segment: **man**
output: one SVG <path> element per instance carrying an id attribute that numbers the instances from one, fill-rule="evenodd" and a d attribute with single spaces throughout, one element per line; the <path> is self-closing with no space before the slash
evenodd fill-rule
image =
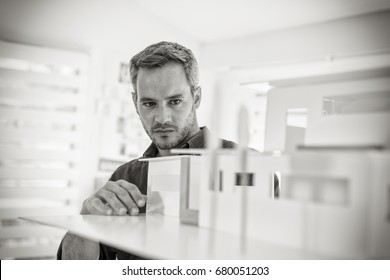
<path id="1" fill-rule="evenodd" d="M 208 132 L 207 128 L 198 126 L 196 111 L 200 107 L 201 97 L 201 90 L 199 83 L 198 64 L 192 52 L 188 49 L 176 43 L 161 42 L 148 47 L 133 57 L 130 62 L 130 74 L 133 87 L 132 99 L 143 126 L 152 141 L 151 145 L 144 153 L 143 158 L 166 156 L 170 156 L 170 149 L 177 148 L 204 148 Z M 113 173 L 109 181 L 91 196 L 83 202 L 81 214 L 110 215 L 137 215 L 145 211 L 148 167 L 146 162 L 141 162 L 136 159 L 121 166 Z M 137 259 L 138 257 L 104 245 L 68 233 L 63 239 L 58 252 L 58 259 Z M 234 143 L 222 139 L 222 148 L 234 148 Z"/>

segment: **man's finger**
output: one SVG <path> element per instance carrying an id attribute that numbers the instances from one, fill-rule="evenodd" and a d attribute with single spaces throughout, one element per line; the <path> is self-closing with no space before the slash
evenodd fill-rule
<path id="1" fill-rule="evenodd" d="M 138 187 L 124 180 L 117 180 L 116 183 L 127 190 L 130 194 L 132 198 L 136 203 L 138 207 L 142 207 L 145 205 L 146 201 L 144 198 L 144 197 L 138 188 Z"/>
<path id="2" fill-rule="evenodd" d="M 123 204 L 127 209 L 128 213 L 131 215 L 138 215 L 139 212 L 138 207 L 131 196 L 131 195 L 126 188 L 124 188 L 118 184 L 114 183 L 107 186 L 107 190 L 111 191 L 116 194 L 118 198 Z"/>
<path id="3" fill-rule="evenodd" d="M 100 189 L 96 194 L 97 197 L 102 199 L 104 201 L 102 202 L 107 202 L 109 205 L 117 214 L 122 215 L 126 214 L 127 210 L 126 206 L 119 200 L 117 196 L 114 192 L 103 189 Z"/>
<path id="4" fill-rule="evenodd" d="M 92 214 L 101 214 L 110 215 L 113 213 L 113 209 L 108 205 L 104 203 L 98 198 L 95 197 L 91 199 L 90 204 L 90 208 L 94 209 L 93 210 Z"/>

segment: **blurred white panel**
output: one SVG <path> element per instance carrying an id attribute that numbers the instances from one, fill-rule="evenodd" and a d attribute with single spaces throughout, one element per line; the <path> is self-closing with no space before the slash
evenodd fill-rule
<path id="1" fill-rule="evenodd" d="M 80 182 L 83 134 L 82 129 L 84 125 L 88 62 L 88 56 L 84 54 L 33 46 L 0 42 L 0 196 L 0 218 L 2 226 L 0 228 L 0 258 L 54 258 L 62 234 L 39 226 L 27 226 L 15 222 L 17 218 L 23 216 L 77 214 L 78 195 L 80 191 Z"/>
<path id="2" fill-rule="evenodd" d="M 0 57 L 9 58 L 19 60 L 29 61 L 33 64 L 37 63 L 41 64 L 52 65 L 58 65 L 62 66 L 67 65 L 75 68 L 80 70 L 80 72 L 87 71 L 88 65 L 88 56 L 82 53 L 79 53 L 56 49 L 47 48 L 43 47 L 33 47 L 29 45 L 25 45 L 14 43 L 4 42 L 0 41 Z"/>
<path id="3" fill-rule="evenodd" d="M 48 75 L 39 73 L 19 71 L 15 70 L 3 69 L 0 68 L 0 76 L 4 79 L 17 80 L 21 80 L 24 82 L 33 84 L 38 83 L 44 85 L 50 85 L 67 86 L 77 88 L 81 87 L 85 87 L 85 82 L 82 78 L 65 76 L 61 75 Z"/>
<path id="4" fill-rule="evenodd" d="M 16 108 L 18 109 L 4 108 L 0 108 L 0 118 L 3 119 L 8 118 L 12 119 L 25 120 L 23 119 L 30 120 L 43 120 L 47 119 L 54 120 L 61 123 L 75 123 L 79 122 L 83 115 L 76 113 L 72 113 L 54 112 L 47 110 L 38 110 L 24 109 Z"/>
<path id="5" fill-rule="evenodd" d="M 11 147 L 4 148 L 0 146 L 0 154 L 5 158 L 24 160 L 27 159 L 34 160 L 32 159 L 47 160 L 79 160 L 81 155 L 80 155 L 79 151 L 47 151 L 35 149 L 31 149 L 9 148 Z"/>
<path id="6" fill-rule="evenodd" d="M 77 199 L 78 193 L 78 189 L 75 187 L 57 187 L 52 185 L 48 186 L 44 186 L 46 185 L 42 182 L 40 187 L 34 187 L 30 186 L 26 187 L 20 186 L 8 187 L 0 186 L 0 197 L 6 197 L 13 198 L 11 197 L 20 198 L 29 198 L 39 195 L 40 198 L 53 200 L 54 201 L 67 201 L 65 200 L 74 201 Z"/>
<path id="7" fill-rule="evenodd" d="M 41 129 L 38 134 L 35 129 L 21 129 L 14 127 L 5 128 L 1 128 L 2 133 L 0 136 L 0 141 L 3 141 L 15 139 L 21 139 L 38 140 L 45 139 L 45 141 L 53 141 L 57 143 L 60 142 L 72 142 L 70 141 L 79 142 L 81 139 L 81 135 L 80 131 L 56 131 L 53 129 Z"/>
<path id="8" fill-rule="evenodd" d="M 323 101 L 322 112 L 323 115 L 344 114 L 372 113 L 379 112 L 390 112 L 390 92 L 369 92 L 367 93 L 363 93 L 346 95 L 338 96 L 327 96 L 323 97 Z"/>

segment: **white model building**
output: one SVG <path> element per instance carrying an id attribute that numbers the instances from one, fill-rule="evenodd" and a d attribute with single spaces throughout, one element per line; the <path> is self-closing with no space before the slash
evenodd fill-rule
<path id="1" fill-rule="evenodd" d="M 390 154 L 374 152 L 357 153 L 353 152 L 328 152 L 321 154 L 310 152 L 302 152 L 289 156 L 269 156 L 253 153 L 248 155 L 248 172 L 252 177 L 250 186 L 238 186 L 237 181 L 237 165 L 231 164 L 237 161 L 237 154 L 220 151 L 218 158 L 218 172 L 222 173 L 222 186 L 216 190 L 209 190 L 207 179 L 202 181 L 200 202 L 199 226 L 242 235 L 241 224 L 247 225 L 244 238 L 257 239 L 306 251 L 324 258 L 382 258 L 390 256 L 390 218 L 389 213 L 390 189 Z M 248 191 L 245 214 L 243 215 L 242 195 L 244 191 Z M 274 172 L 281 174 L 279 184 L 275 185 Z M 205 160 L 204 170 L 206 177 L 208 168 Z M 279 193 L 275 195 L 275 187 L 279 187 Z"/>
<path id="2" fill-rule="evenodd" d="M 268 94 L 265 153 L 248 153 L 246 167 L 246 185 L 240 184 L 240 151 L 228 152 L 219 150 L 215 174 L 210 174 L 210 160 L 204 157 L 201 187 L 199 226 L 232 233 L 248 238 L 258 239 L 316 254 L 321 258 L 390 258 L 390 81 L 387 68 L 383 70 L 344 74 L 334 77 L 316 77 L 309 81 L 293 80 L 276 82 L 277 87 Z M 307 120 L 307 128 L 289 127 L 289 112 L 305 112 Z M 210 184 L 210 176 L 216 179 L 214 184 Z M 279 156 L 272 156 L 274 151 L 279 151 Z"/>
<path id="3" fill-rule="evenodd" d="M 140 161 L 145 161 L 149 162 L 148 167 L 148 179 L 147 188 L 148 202 L 146 208 L 146 214 L 154 215 L 156 214 L 179 217 L 179 216 L 189 223 L 195 223 L 197 218 L 193 211 L 198 209 L 199 203 L 200 181 L 200 157 L 196 156 L 173 156 L 141 159 Z"/>
<path id="4" fill-rule="evenodd" d="M 390 258 L 390 85 L 389 72 L 387 68 L 379 70 L 345 74 L 337 76 L 316 77 L 308 81 L 297 80 L 275 81 L 277 87 L 268 94 L 265 152 L 261 153 L 239 149 L 235 150 L 208 150 L 199 158 L 182 156 L 149 160 L 148 204 L 147 213 L 179 216 L 183 222 L 214 230 L 235 234 L 243 240 L 255 239 L 300 250 L 325 259 L 337 258 Z M 307 123 L 306 128 L 292 127 L 289 118 L 291 112 L 304 112 Z"/>

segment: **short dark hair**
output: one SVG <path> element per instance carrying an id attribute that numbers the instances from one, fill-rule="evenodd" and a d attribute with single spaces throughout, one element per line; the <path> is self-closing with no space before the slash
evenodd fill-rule
<path id="1" fill-rule="evenodd" d="M 149 46 L 131 58 L 130 63 L 130 76 L 134 91 L 136 92 L 137 80 L 138 72 L 140 68 L 155 68 L 164 66 L 167 62 L 175 62 L 181 64 L 184 69 L 186 77 L 190 85 L 192 94 L 197 89 L 199 81 L 199 74 L 197 61 L 191 50 L 177 43 L 163 41 Z"/>

